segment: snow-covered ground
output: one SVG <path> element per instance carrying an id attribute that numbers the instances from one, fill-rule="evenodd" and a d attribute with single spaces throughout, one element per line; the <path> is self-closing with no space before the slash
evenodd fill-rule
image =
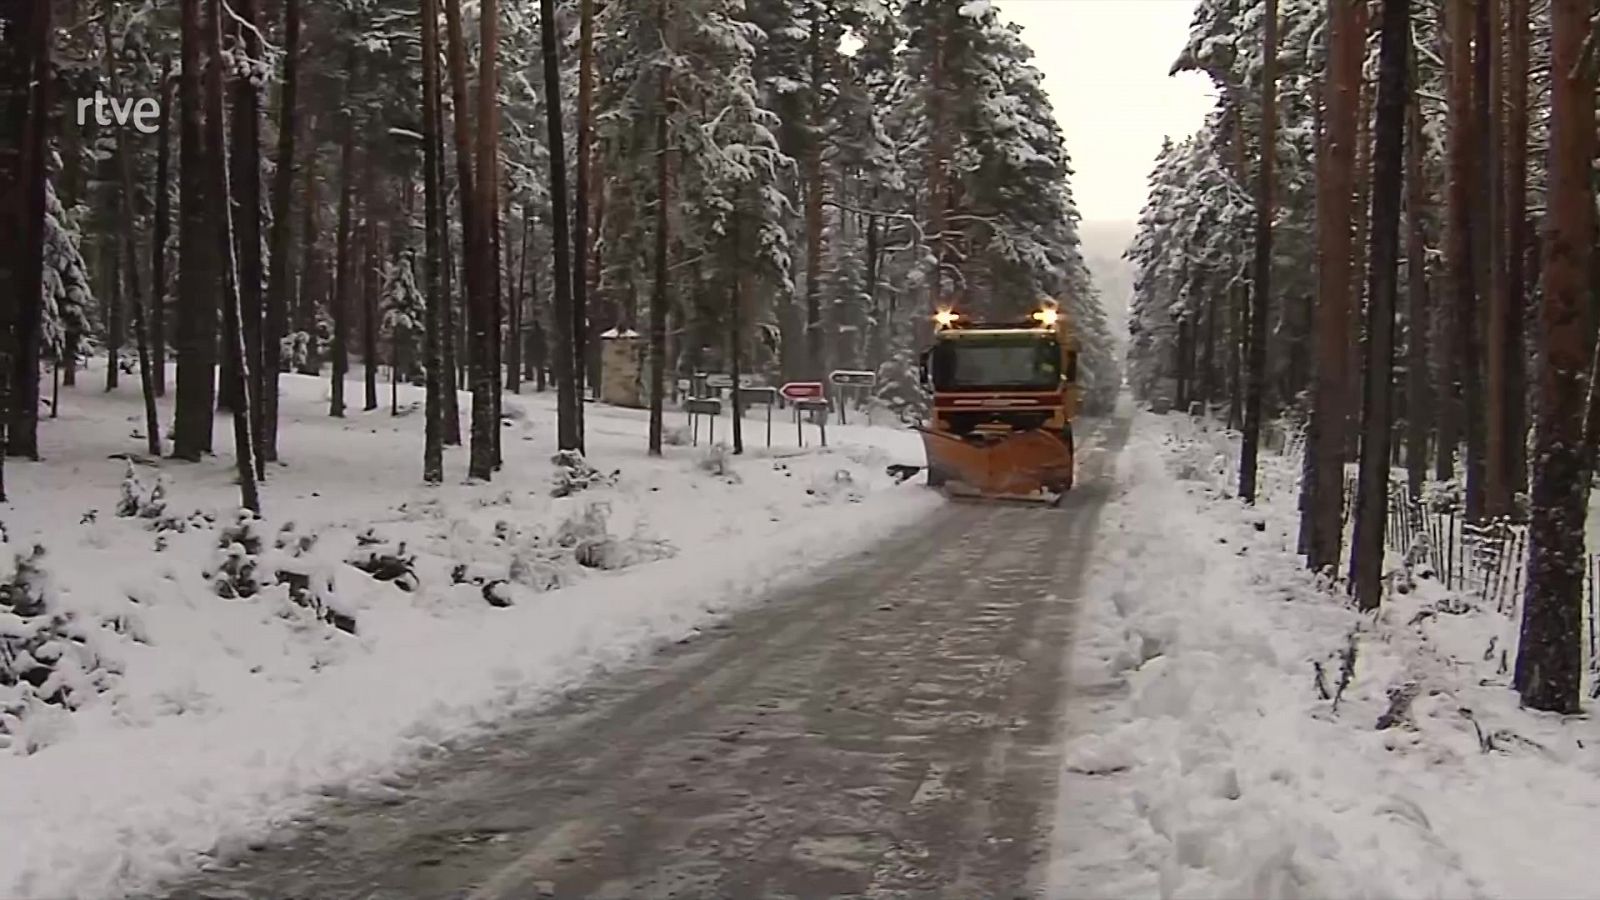
<path id="1" fill-rule="evenodd" d="M 1425 578 L 1409 593 L 1391 595 L 1378 615 L 1361 615 L 1313 582 L 1294 552 L 1296 463 L 1270 454 L 1264 460 L 1265 500 L 1253 511 L 1230 498 L 1237 452 L 1227 436 L 1177 415 L 1139 414 L 1118 475 L 1118 496 L 1107 509 L 1077 644 L 1071 649 L 1067 741 L 1050 896 L 1233 898 L 1600 897 L 1600 857 L 1589 847 L 1600 825 L 1600 726 L 1585 717 L 1560 718 L 1520 710 L 1501 661 L 1514 629 L 1512 615 L 1447 592 Z M 1343 664 L 1353 640 L 1354 666 Z"/>
<path id="2" fill-rule="evenodd" d="M 465 450 L 449 450 L 445 486 L 420 485 L 420 394 L 403 390 L 404 415 L 390 417 L 386 383 L 378 412 L 360 412 L 360 384 L 352 380 L 348 418 L 330 419 L 325 380 L 284 377 L 282 458 L 264 491 L 265 519 L 223 550 L 237 504 L 229 451 L 201 465 L 139 460 L 134 501 L 147 515 L 117 515 L 126 463 L 110 456 L 144 450 L 136 377 L 108 396 L 96 369 L 63 395 L 61 417 L 43 425 L 44 464 L 8 463 L 0 578 L 10 579 L 18 553 L 42 544 L 45 598 L 53 615 L 24 620 L 0 611 L 0 632 L 22 635 L 50 623 L 68 639 L 38 644 L 37 657 L 55 659 L 52 683 L 0 689 L 0 711 L 17 711 L 0 731 L 0 897 L 108 897 L 185 869 L 306 809 L 321 791 L 375 778 L 457 737 L 665 640 L 675 639 L 930 510 L 939 500 L 915 484 L 895 485 L 884 465 L 921 459 L 916 435 L 890 427 L 829 427 L 829 447 L 796 449 L 794 425 L 778 414 L 771 451 L 764 446 L 764 422 L 749 420 L 750 453 L 718 461 L 705 447 L 669 446 L 663 460 L 645 455 L 646 414 L 596 405 L 588 407 L 589 461 L 610 478 L 564 498 L 553 497 L 554 412 L 552 395 L 506 398 L 505 468 L 491 485 L 463 485 Z M 71 712 L 38 701 L 64 685 L 79 707 Z M 246 598 L 218 596 L 217 572 L 248 593 Z M 217 420 L 217 449 L 232 447 L 228 423 Z M 147 495 L 164 478 L 164 510 Z M 682 428 L 683 413 L 671 412 L 668 429 Z"/>

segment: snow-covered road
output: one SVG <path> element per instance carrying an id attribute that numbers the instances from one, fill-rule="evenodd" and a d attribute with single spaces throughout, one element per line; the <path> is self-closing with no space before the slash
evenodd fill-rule
<path id="1" fill-rule="evenodd" d="M 377 792 L 330 802 L 309 822 L 170 890 L 170 897 L 520 897 L 899 896 L 930 891 L 949 896 L 1010 897 L 1036 881 L 1044 866 L 1058 761 L 1063 649 L 1069 644 L 1080 586 L 1109 489 L 1103 477 L 1127 432 L 1125 418 L 1096 427 L 1080 484 L 1060 510 L 947 504 L 926 521 L 835 567 L 827 578 L 731 617 L 702 637 L 667 648 L 645 664 L 580 688 L 552 707 L 514 719 L 477 743 L 420 766 Z"/>

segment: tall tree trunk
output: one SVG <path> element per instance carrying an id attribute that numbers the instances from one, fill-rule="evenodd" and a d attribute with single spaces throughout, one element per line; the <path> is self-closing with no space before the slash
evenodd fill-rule
<path id="1" fill-rule="evenodd" d="M 823 252 L 823 208 L 825 184 L 822 160 L 823 146 L 823 56 L 824 4 L 809 4 L 811 15 L 808 52 L 810 65 L 811 89 L 807 94 L 807 131 L 804 142 L 804 208 L 806 243 L 805 330 L 806 362 L 806 377 L 815 381 L 825 380 L 827 353 L 821 307 L 821 287 Z"/>
<path id="2" fill-rule="evenodd" d="M 591 171 L 593 148 L 594 13 L 592 0 L 580 0 L 581 17 L 580 32 L 580 76 L 577 124 L 578 130 L 573 230 L 575 241 L 571 287 L 573 299 L 574 381 L 578 400 L 575 410 L 578 450 L 585 448 L 584 403 L 589 358 L 588 267 L 593 249 L 589 217 L 591 198 Z"/>
<path id="3" fill-rule="evenodd" d="M 1469 520 L 1480 520 L 1485 513 L 1485 479 L 1487 471 L 1488 400 L 1493 388 L 1485 385 L 1484 353 L 1490 291 L 1491 221 L 1484 209 L 1493 202 L 1485 150 L 1491 103 L 1489 92 L 1489 0 L 1467 0 L 1463 36 L 1475 43 L 1470 58 L 1471 97 L 1468 114 L 1466 177 L 1471 204 L 1467 209 L 1469 262 L 1466 271 L 1473 299 L 1472 316 L 1461 319 L 1467 339 L 1467 358 L 1463 365 L 1467 431 L 1465 514 Z"/>
<path id="4" fill-rule="evenodd" d="M 1367 300 L 1366 296 L 1370 223 L 1373 84 L 1365 77 L 1366 43 L 1371 24 L 1369 2 L 1357 0 L 1353 12 L 1353 21 L 1359 37 L 1356 101 L 1357 107 L 1354 147 L 1355 159 L 1352 183 L 1355 193 L 1353 204 L 1350 208 L 1353 233 L 1350 246 L 1351 259 L 1347 274 L 1348 316 L 1344 383 L 1346 391 L 1342 462 L 1356 462 L 1359 449 L 1359 429 L 1363 396 L 1362 364 L 1364 320 Z"/>
<path id="5" fill-rule="evenodd" d="M 575 325 L 571 288 L 572 262 L 569 256 L 571 245 L 568 222 L 564 140 L 561 118 L 559 63 L 555 29 L 553 0 L 540 0 L 548 143 L 550 154 L 552 224 L 554 305 L 553 314 L 555 353 L 554 364 L 558 398 L 558 447 L 563 450 L 581 450 L 582 443 L 576 406 L 583 400 L 576 392 Z M 652 411 L 651 448 L 659 454 L 659 423 Z"/>
<path id="6" fill-rule="evenodd" d="M 1477 363 L 1470 350 L 1476 321 L 1476 305 L 1471 272 L 1471 152 L 1470 148 L 1471 64 L 1471 0 L 1446 5 L 1443 12 L 1447 36 L 1447 162 L 1445 255 L 1453 314 L 1447 316 L 1450 361 L 1445 370 L 1449 374 L 1451 394 L 1442 405 L 1436 476 L 1442 480 L 1454 479 L 1459 440 L 1474 430 L 1475 379 L 1471 371 Z"/>
<path id="7" fill-rule="evenodd" d="M 446 151 L 442 96 L 442 74 L 436 58 L 434 67 L 435 113 L 433 127 L 437 164 L 435 172 L 436 190 L 440 205 L 438 226 L 440 297 L 441 378 L 443 443 L 448 446 L 460 446 L 462 442 L 459 406 L 459 384 L 456 347 L 457 320 L 452 277 L 453 252 L 451 248 L 446 183 Z"/>
<path id="8" fill-rule="evenodd" d="M 41 360 L 43 309 L 42 294 L 44 225 L 49 147 L 48 133 L 50 112 L 55 101 L 55 72 L 49 49 L 54 45 L 50 10 L 39 10 L 30 15 L 18 12 L 8 18 L 28 35 L 22 40 L 34 42 L 32 52 L 16 51 L 16 67 L 32 69 L 22 89 L 28 89 L 27 113 L 12 124 L 21 127 L 22 178 L 13 184 L 19 198 L 14 205 L 0 207 L 0 215 L 11 214 L 18 216 L 26 250 L 20 287 L 23 291 L 16 302 L 10 376 L 10 421 L 5 440 L 8 454 L 39 459 L 37 431 L 40 384 L 39 368 Z"/>
<path id="9" fill-rule="evenodd" d="M 110 280 L 110 291 L 104 303 L 107 362 L 104 389 L 108 392 L 118 389 L 121 367 L 121 353 L 123 338 L 123 293 L 124 279 L 117 273 L 113 273 Z M 115 266 L 121 268 L 124 247 L 112 236 L 110 254 L 116 261 Z M 20 428 L 14 433 L 23 434 Z"/>
<path id="10" fill-rule="evenodd" d="M 340 193 L 336 242 L 335 283 L 331 305 L 330 359 L 332 372 L 329 414 L 333 417 L 344 417 L 346 408 L 345 397 L 345 380 L 349 370 L 348 333 L 352 286 L 352 208 L 355 189 L 355 132 L 353 111 L 347 108 L 342 112 L 340 170 Z M 346 71 L 354 82 L 357 61 L 353 48 L 347 55 Z"/>
<path id="11" fill-rule="evenodd" d="M 743 328 L 742 308 L 744 303 L 746 271 L 748 267 L 740 266 L 730 280 L 729 331 L 729 349 L 730 373 L 733 381 L 731 389 L 733 454 L 739 455 L 744 453 L 743 430 L 743 413 L 741 385 L 743 366 L 742 352 Z"/>
<path id="12" fill-rule="evenodd" d="M 1343 537 L 1344 466 L 1347 422 L 1351 414 L 1346 405 L 1347 353 L 1352 342 L 1351 319 L 1352 220 L 1361 74 L 1365 46 L 1356 7 L 1367 0 L 1330 0 L 1327 46 L 1328 64 L 1325 77 L 1324 160 L 1317 168 L 1318 295 L 1314 326 L 1316 338 L 1311 439 L 1308 443 L 1308 479 L 1304 509 L 1310 517 L 1306 545 L 1308 567 L 1317 572 L 1339 567 Z"/>
<path id="13" fill-rule="evenodd" d="M 1485 464 L 1483 482 L 1483 514 L 1496 518 L 1506 516 L 1512 511 L 1508 441 L 1509 363 L 1504 333 L 1513 308 L 1507 293 L 1507 269 L 1504 254 L 1504 172 L 1501 162 L 1504 119 L 1505 59 L 1502 50 L 1503 0 L 1479 0 L 1479 68 L 1487 72 L 1486 92 L 1476 105 L 1482 167 L 1479 222 L 1488 276 L 1487 281 L 1485 345 L 1486 379 Z"/>
<path id="14" fill-rule="evenodd" d="M 1245 332 L 1248 322 L 1249 289 L 1243 278 L 1234 282 L 1229 304 L 1229 347 L 1228 374 L 1230 399 L 1227 425 L 1230 430 L 1242 430 L 1244 418 L 1244 388 L 1243 359 L 1247 342 Z M 1234 112 L 1232 123 L 1235 176 L 1241 184 L 1248 180 L 1247 151 L 1242 115 Z"/>
<path id="15" fill-rule="evenodd" d="M 218 279 L 215 240 L 207 207 L 211 200 L 207 183 L 202 94 L 201 48 L 204 41 L 200 0 L 183 0 L 181 7 L 182 56 L 179 89 L 180 123 L 180 236 L 179 302 L 181 311 L 177 325 L 177 349 L 175 419 L 173 457 L 196 462 L 213 449 L 217 334 L 215 284 Z"/>
<path id="16" fill-rule="evenodd" d="M 508 337 L 506 347 L 507 365 L 506 370 L 507 386 L 511 392 L 520 394 L 523 374 L 527 271 L 534 218 L 532 209 L 524 205 L 521 218 L 520 251 L 518 255 L 517 271 L 512 290 L 508 319 Z"/>
<path id="17" fill-rule="evenodd" d="M 1580 711 L 1585 556 L 1583 479 L 1589 477 L 1581 445 L 1591 320 L 1588 277 L 1595 215 L 1590 170 L 1595 147 L 1594 83 L 1583 58 L 1592 6 L 1587 0 L 1552 0 L 1551 76 L 1552 90 L 1548 174 L 1549 211 L 1546 225 L 1538 412 L 1536 426 L 1528 573 L 1514 682 L 1526 707 L 1569 714 Z"/>
<path id="18" fill-rule="evenodd" d="M 1503 210 L 1505 221 L 1505 291 L 1507 306 L 1501 337 L 1505 348 L 1505 441 L 1507 479 L 1512 492 L 1526 492 L 1528 483 L 1527 436 L 1527 359 L 1524 323 L 1527 311 L 1525 260 L 1529 247 L 1527 223 L 1527 149 L 1529 125 L 1528 89 L 1529 69 L 1529 0 L 1507 0 L 1507 70 L 1504 81 L 1506 94 L 1504 147 Z"/>
<path id="19" fill-rule="evenodd" d="M 1431 393 L 1429 333 L 1432 321 L 1429 303 L 1424 219 L 1428 193 L 1424 178 L 1424 148 L 1423 116 L 1419 99 L 1413 96 L 1407 106 L 1406 170 L 1405 175 L 1407 239 L 1407 383 L 1406 462 L 1408 474 L 1408 493 L 1412 500 L 1420 500 L 1428 470 L 1428 436 L 1432 430 L 1434 401 Z"/>
<path id="20" fill-rule="evenodd" d="M 280 100 L 277 164 L 272 192 L 273 217 L 270 232 L 270 265 L 262 345 L 261 433 L 259 440 L 262 462 L 278 461 L 279 375 L 282 369 L 281 341 L 287 332 L 288 312 L 293 283 L 292 212 L 298 115 L 298 81 L 301 21 L 299 0 L 284 0 L 284 72 Z"/>
<path id="21" fill-rule="evenodd" d="M 444 199 L 441 190 L 442 162 L 440 158 L 439 132 L 440 102 L 439 89 L 438 4 L 437 0 L 421 0 L 424 157 L 425 266 L 424 287 L 426 294 L 425 344 L 426 368 L 423 480 L 428 484 L 440 484 L 443 480 L 443 438 L 444 390 L 448 382 L 443 345 L 443 299 L 440 288 L 441 238 Z"/>
<path id="22" fill-rule="evenodd" d="M 450 93 L 456 150 L 456 191 L 461 209 L 461 268 L 462 308 L 466 313 L 467 333 L 472 333 L 483 313 L 483 277 L 488 274 L 483 266 L 482 238 L 478 232 L 483 223 L 477 214 L 477 190 L 472 165 L 474 149 L 467 111 L 473 107 L 467 98 L 467 55 L 466 40 L 461 33 L 461 0 L 445 0 L 445 35 L 446 55 L 450 61 Z M 477 396 L 473 396 L 474 428 L 477 428 Z M 472 366 L 477 367 L 477 353 L 474 348 Z M 477 173 L 487 179 L 489 173 Z M 469 348 L 469 340 L 461 346 Z"/>
<path id="23" fill-rule="evenodd" d="M 1251 505 L 1255 502 L 1257 486 L 1257 463 L 1266 373 L 1267 314 L 1271 289 L 1271 267 L 1274 163 L 1276 144 L 1276 78 L 1277 0 L 1266 0 L 1262 74 L 1262 122 L 1256 204 L 1255 251 L 1249 347 L 1249 367 L 1239 479 L 1240 498 Z"/>
<path id="24" fill-rule="evenodd" d="M 43 288 L 43 248 L 47 193 L 48 118 L 51 107 L 53 29 L 50 4 L 16 0 L 0 1 L 0 32 L 23 37 L 0 41 L 0 400 L 7 415 L 0 415 L 0 430 L 8 431 L 23 416 L 13 414 L 20 402 L 26 402 L 28 394 L 13 383 L 27 349 L 19 346 L 19 323 L 40 311 Z M 6 501 L 3 456 L 0 452 L 0 502 Z M 10 447 L 15 435 L 0 434 Z M 37 399 L 31 411 L 37 421 Z"/>
<path id="25" fill-rule="evenodd" d="M 662 65 L 656 107 L 655 169 L 656 176 L 654 287 L 650 313 L 649 348 L 650 408 L 649 413 L 648 454 L 658 457 L 662 455 L 663 433 L 663 410 L 667 333 L 666 327 L 669 281 L 668 250 L 670 246 L 668 228 L 669 179 L 667 106 L 671 96 L 670 68 Z M 658 0 L 656 27 L 663 40 L 667 33 L 667 0 Z M 551 0 L 541 0 L 547 6 Z"/>
<path id="26" fill-rule="evenodd" d="M 122 223 L 123 254 L 126 260 L 123 272 L 127 296 L 133 311 L 143 405 L 145 416 L 147 451 L 158 460 L 162 453 L 161 428 L 156 404 L 138 261 L 139 255 L 135 236 L 139 204 L 132 155 L 129 149 L 125 129 L 115 131 L 115 155 L 120 190 L 119 207 Z M 111 30 L 114 8 L 113 3 L 108 1 L 101 21 L 107 82 L 113 96 L 123 96 L 115 59 Z"/>
<path id="27" fill-rule="evenodd" d="M 1349 581 L 1361 610 L 1375 610 L 1381 602 L 1392 422 L 1394 338 L 1399 252 L 1399 229 L 1403 176 L 1403 142 L 1409 78 L 1410 0 L 1384 0 L 1381 27 L 1377 111 L 1372 192 L 1369 294 L 1360 459 L 1360 478 L 1356 508 Z"/>
<path id="28" fill-rule="evenodd" d="M 221 273 L 223 328 L 238 403 L 232 411 L 234 437 L 241 506 L 259 515 L 261 508 L 253 456 L 255 444 L 251 431 L 251 376 L 242 325 L 242 310 L 234 243 L 227 131 L 225 116 L 222 28 L 224 0 L 210 0 L 207 33 L 209 57 L 206 73 L 206 152 L 208 161 L 213 237 Z"/>
<path id="29" fill-rule="evenodd" d="M 297 368 L 301 375 L 320 376 L 320 311 L 325 299 L 325 269 L 321 254 L 320 204 L 318 186 L 318 161 L 316 152 L 307 154 L 304 178 L 302 241 L 302 267 L 300 289 L 296 313 L 298 321 L 296 329 L 307 336 L 303 359 Z M 316 130 L 308 127 L 308 134 L 314 135 Z"/>
<path id="30" fill-rule="evenodd" d="M 371 153 L 367 153 L 363 163 L 363 187 L 365 217 L 363 245 L 365 249 L 364 258 L 362 336 L 362 351 L 364 359 L 364 410 L 369 412 L 378 409 L 378 370 L 380 365 L 378 341 L 380 262 L 381 255 L 378 243 L 377 179 Z"/>
<path id="31" fill-rule="evenodd" d="M 483 343 L 489 360 L 486 364 L 487 382 L 489 386 L 490 424 L 489 439 L 492 471 L 502 467 L 501 442 L 503 363 L 501 332 L 504 314 L 503 303 L 503 256 L 504 233 L 499 200 L 500 170 L 498 156 L 498 128 L 493 136 L 485 137 L 480 132 L 480 142 L 490 139 L 494 148 L 489 167 L 493 179 L 485 186 L 487 201 L 482 208 L 487 218 L 485 233 L 491 236 L 487 326 Z"/>
<path id="32" fill-rule="evenodd" d="M 163 56 L 160 87 L 161 111 L 158 139 L 156 181 L 153 195 L 155 199 L 152 248 L 152 293 L 149 322 L 150 352 L 154 367 L 154 389 L 157 396 L 165 396 L 167 383 L 166 372 L 167 347 L 166 334 L 167 258 L 166 247 L 170 233 L 170 197 L 169 190 L 171 147 L 171 114 L 173 93 L 170 56 Z"/>
<path id="33" fill-rule="evenodd" d="M 930 313 L 944 303 L 942 284 L 942 268 L 945 246 L 946 205 L 948 201 L 946 168 L 951 154 L 946 120 L 945 75 L 945 40 L 942 23 L 935 26 L 927 103 L 929 111 L 929 151 L 927 163 L 928 229 L 932 244 L 928 250 L 930 269 L 926 278 L 927 292 L 926 308 Z M 926 323 L 927 316 L 922 316 L 914 336 L 919 345 L 926 342 L 931 330 Z"/>
<path id="34" fill-rule="evenodd" d="M 263 399 L 269 379 L 263 342 L 263 314 L 265 269 L 262 254 L 262 207 L 260 127 L 261 97 L 254 78 L 234 78 L 232 82 L 232 114 L 231 176 L 237 213 L 235 219 L 243 337 L 252 381 L 252 405 L 247 409 L 251 419 L 251 433 L 257 442 L 255 461 L 258 477 L 265 478 L 264 418 Z M 236 53 L 241 48 L 250 61 L 262 61 L 264 57 L 256 0 L 230 0 Z"/>

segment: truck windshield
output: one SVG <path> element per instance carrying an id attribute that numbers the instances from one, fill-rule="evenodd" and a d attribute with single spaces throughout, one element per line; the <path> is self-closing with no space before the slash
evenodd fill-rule
<path id="1" fill-rule="evenodd" d="M 966 337 L 939 342 L 932 355 L 932 380 L 936 390 L 949 391 L 1000 389 L 1054 390 L 1060 383 L 1060 349 L 1054 341 L 1028 337 L 997 336 L 993 338 Z"/>

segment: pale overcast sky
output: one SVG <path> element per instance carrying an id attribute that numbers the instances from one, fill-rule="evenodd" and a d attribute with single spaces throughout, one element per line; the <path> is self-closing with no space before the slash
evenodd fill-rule
<path id="1" fill-rule="evenodd" d="M 1023 27 L 1025 40 L 1036 53 L 1035 65 L 1046 75 L 1044 83 L 1063 131 L 1075 172 L 1071 188 L 1085 222 L 1135 220 L 1146 196 L 1146 179 L 1165 134 L 1179 140 L 1196 131 L 1213 102 L 1214 92 L 1208 78 L 1193 72 L 1169 77 L 1166 72 L 1185 43 L 1195 0 L 994 0 L 1002 17 Z"/>

